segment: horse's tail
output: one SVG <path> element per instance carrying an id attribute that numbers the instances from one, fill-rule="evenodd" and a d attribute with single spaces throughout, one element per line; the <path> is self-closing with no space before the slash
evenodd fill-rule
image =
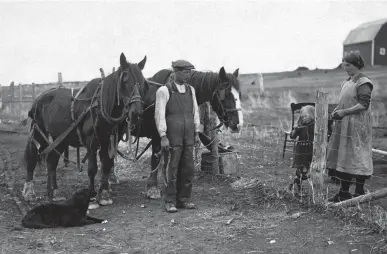
<path id="1" fill-rule="evenodd" d="M 42 152 L 48 145 L 43 136 L 44 134 L 47 138 L 47 132 L 44 127 L 43 119 L 41 119 L 39 109 L 36 104 L 36 101 L 31 108 L 28 113 L 28 117 L 31 118 L 30 132 L 26 147 L 24 154 L 24 158 L 23 162 L 27 169 L 27 171 L 33 171 L 38 163 L 41 167 L 43 162 L 45 161 L 45 156 L 40 155 L 39 152 Z M 37 130 L 38 125 L 41 132 Z"/>
<path id="2" fill-rule="evenodd" d="M 26 146 L 24 153 L 23 162 L 23 164 L 26 168 L 27 172 L 31 172 L 33 175 L 33 172 L 37 164 L 41 165 L 43 160 L 42 156 L 40 156 L 38 150 L 39 152 L 40 145 L 37 141 L 37 136 L 39 135 L 35 130 L 31 130 L 30 133 Z"/>

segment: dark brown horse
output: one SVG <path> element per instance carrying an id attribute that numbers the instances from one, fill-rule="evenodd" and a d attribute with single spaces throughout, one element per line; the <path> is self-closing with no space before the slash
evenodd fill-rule
<path id="1" fill-rule="evenodd" d="M 222 66 L 219 73 L 209 72 L 202 72 L 196 71 L 192 72 L 189 83 L 195 88 L 195 92 L 198 105 L 207 102 L 211 102 L 212 107 L 226 127 L 230 128 L 234 132 L 238 132 L 240 127 L 243 123 L 243 117 L 240 102 L 241 93 L 240 86 L 238 79 L 238 69 L 232 74 L 228 74 Z M 159 197 L 159 191 L 157 188 L 157 168 L 160 162 L 161 140 L 155 124 L 155 109 L 154 105 L 156 97 L 156 91 L 160 86 L 155 83 L 165 84 L 171 78 L 172 70 L 163 69 L 155 74 L 149 81 L 149 91 L 144 97 L 144 110 L 142 120 L 140 125 L 136 125 L 136 128 L 132 131 L 132 135 L 138 137 L 147 137 L 152 139 L 152 145 L 151 172 L 147 182 L 147 197 Z M 211 141 L 200 134 L 201 142 L 208 148 Z"/>
<path id="2" fill-rule="evenodd" d="M 28 200 L 34 198 L 33 175 L 36 164 L 42 159 L 41 153 L 49 146 L 48 140 L 50 136 L 54 141 L 71 126 L 75 119 L 83 115 L 85 116 L 76 127 L 59 144 L 55 149 L 48 153 L 46 157 L 47 169 L 47 193 L 49 199 L 57 198 L 56 168 L 60 156 L 67 147 L 87 147 L 88 156 L 89 189 L 92 197 L 97 196 L 98 204 L 109 205 L 113 202 L 110 195 L 108 178 L 111 169 L 114 165 L 114 158 L 119 140 L 125 132 L 123 122 L 131 121 L 133 124 L 143 113 L 142 96 L 147 93 L 147 84 L 141 71 L 145 67 L 146 57 L 137 64 L 128 63 L 124 54 L 120 55 L 120 66 L 117 71 L 103 79 L 99 78 L 91 80 L 78 94 L 75 98 L 71 96 L 70 89 L 62 88 L 51 89 L 45 92 L 35 100 L 28 114 L 31 119 L 31 131 L 24 155 L 24 162 L 27 172 L 27 176 L 23 192 L 24 198 Z M 96 155 L 98 148 L 102 172 L 98 194 L 95 190 L 94 181 L 97 170 L 97 160 Z"/>

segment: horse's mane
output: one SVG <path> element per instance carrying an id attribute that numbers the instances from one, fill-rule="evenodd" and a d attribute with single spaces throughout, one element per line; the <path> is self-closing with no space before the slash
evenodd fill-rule
<path id="1" fill-rule="evenodd" d="M 152 81 L 160 82 L 161 84 L 165 84 L 167 81 L 172 72 L 172 70 L 166 69 L 162 69 L 153 75 L 150 79 Z"/>
<path id="2" fill-rule="evenodd" d="M 221 81 L 219 77 L 219 73 L 217 73 L 209 71 L 210 72 L 193 71 L 191 75 L 191 77 L 189 83 L 196 88 L 201 89 L 196 91 L 201 91 L 205 92 L 212 91 L 213 93 L 213 90 Z M 241 94 L 240 85 L 237 78 L 232 74 L 227 73 L 228 81 L 229 79 L 229 84 L 233 87 Z M 207 91 L 206 89 L 205 91 L 206 87 L 201 87 L 203 82 L 203 84 L 208 84 Z"/>
<path id="3" fill-rule="evenodd" d="M 117 87 L 122 70 L 120 66 L 116 71 L 112 73 L 105 77 L 103 86 L 101 86 L 101 90 L 100 93 L 102 93 L 101 99 L 102 101 L 101 102 L 105 109 L 105 112 L 110 115 L 112 114 L 116 99 L 117 95 Z"/>
<path id="4" fill-rule="evenodd" d="M 195 88 L 196 91 L 202 93 L 214 92 L 218 84 L 221 82 L 218 73 L 211 72 L 207 72 L 193 71 L 191 74 L 190 79 L 188 83 Z"/>
<path id="5" fill-rule="evenodd" d="M 231 86 L 235 88 L 238 92 L 241 98 L 241 95 L 242 97 L 240 83 L 237 77 L 236 78 L 233 74 L 227 73 L 227 76 L 229 80 Z"/>
<path id="6" fill-rule="evenodd" d="M 116 71 L 105 77 L 104 81 L 104 85 L 101 89 L 102 95 L 101 99 L 103 104 L 105 108 L 105 112 L 111 115 L 113 111 L 118 94 L 117 91 L 119 89 L 121 94 L 123 92 L 121 87 L 116 87 L 120 85 L 120 76 L 122 72 L 122 68 L 120 66 Z M 128 83 L 131 85 L 135 83 L 133 75 L 135 75 L 136 79 L 140 86 L 140 91 L 141 95 L 147 94 L 148 86 L 143 86 L 144 82 L 144 78 L 138 72 L 140 71 L 138 65 L 133 63 L 128 63 L 128 68 L 131 69 L 128 73 Z M 126 96 L 130 96 L 130 94 L 126 94 Z"/>
<path id="7" fill-rule="evenodd" d="M 219 73 L 211 72 L 192 71 L 192 73 L 188 82 L 191 86 L 195 88 L 196 94 L 198 98 L 201 98 L 201 100 L 208 100 L 209 97 L 205 98 L 202 96 L 212 96 L 212 94 L 218 86 L 221 81 L 219 77 Z M 153 75 L 149 80 L 159 82 L 157 83 L 166 84 L 170 78 L 173 74 L 172 70 L 168 69 L 162 69 Z M 237 90 L 241 95 L 239 80 L 232 74 L 226 74 L 229 80 L 229 84 Z"/>

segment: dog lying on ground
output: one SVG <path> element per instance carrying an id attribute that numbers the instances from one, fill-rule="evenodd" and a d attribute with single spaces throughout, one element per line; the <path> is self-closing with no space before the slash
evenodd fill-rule
<path id="1" fill-rule="evenodd" d="M 22 221 L 22 225 L 27 228 L 41 229 L 42 228 L 69 227 L 74 227 L 87 225 L 96 223 L 100 223 L 104 221 L 103 219 L 94 218 L 87 215 L 87 212 L 90 199 L 90 194 L 88 189 L 83 189 L 76 192 L 71 199 L 57 204 L 52 203 L 40 205 L 34 208 L 26 214 Z"/>

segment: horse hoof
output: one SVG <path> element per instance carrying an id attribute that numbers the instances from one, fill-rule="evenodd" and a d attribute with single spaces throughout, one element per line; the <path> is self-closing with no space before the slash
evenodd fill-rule
<path id="1" fill-rule="evenodd" d="M 26 202 L 27 201 L 35 201 L 36 199 L 36 197 L 33 186 L 33 182 L 32 181 L 30 182 L 25 182 L 23 188 L 22 194 Z"/>
<path id="2" fill-rule="evenodd" d="M 65 197 L 59 195 L 59 191 L 56 189 L 55 188 L 53 192 L 53 196 L 52 200 L 55 201 L 62 201 L 66 200 Z"/>
<path id="3" fill-rule="evenodd" d="M 152 187 L 148 189 L 145 195 L 147 198 L 152 199 L 161 199 L 161 195 L 160 190 L 156 187 Z"/>
<path id="4" fill-rule="evenodd" d="M 101 195 L 100 193 L 99 204 L 105 206 L 114 204 L 113 203 L 113 201 L 108 190 L 102 190 Z"/>
<path id="5" fill-rule="evenodd" d="M 99 202 L 100 205 L 105 206 L 112 205 L 113 204 L 113 200 L 111 199 L 101 199 Z"/>
<path id="6" fill-rule="evenodd" d="M 91 210 L 99 208 L 99 204 L 95 201 L 91 202 L 90 201 L 88 208 L 88 210 Z"/>

